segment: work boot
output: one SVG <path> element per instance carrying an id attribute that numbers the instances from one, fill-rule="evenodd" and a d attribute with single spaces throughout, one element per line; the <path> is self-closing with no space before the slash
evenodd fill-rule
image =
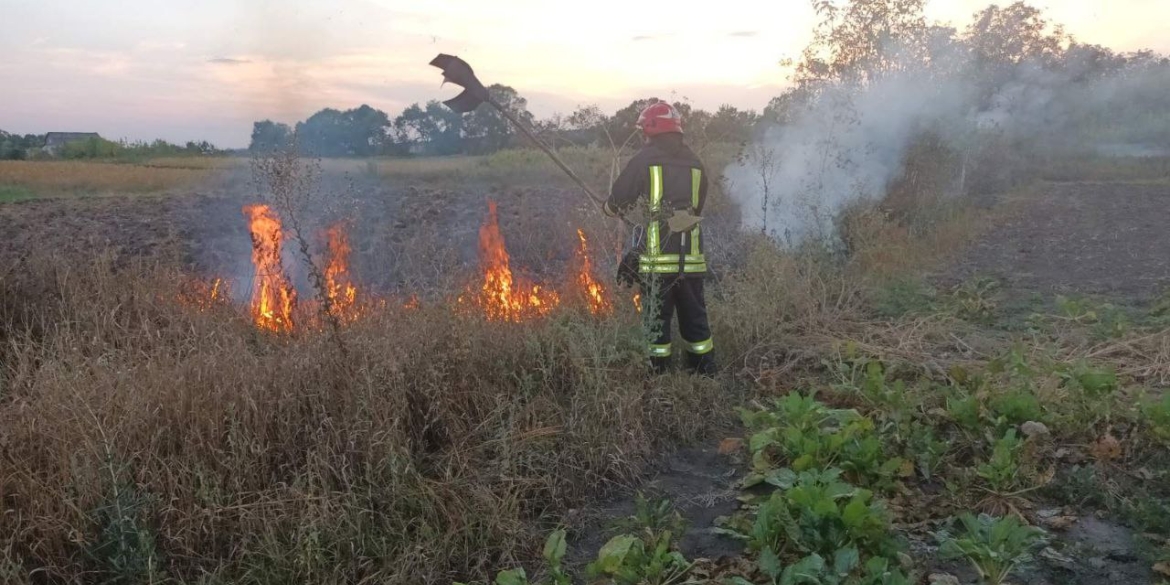
<path id="1" fill-rule="evenodd" d="M 693 374 L 699 375 L 710 378 L 714 377 L 718 373 L 718 369 L 714 354 L 714 350 L 701 355 L 687 353 L 686 358 L 686 365 L 689 371 Z"/>
<path id="2" fill-rule="evenodd" d="M 655 375 L 662 375 L 668 373 L 671 367 L 672 359 L 669 357 L 650 357 L 651 365 L 651 372 Z"/>

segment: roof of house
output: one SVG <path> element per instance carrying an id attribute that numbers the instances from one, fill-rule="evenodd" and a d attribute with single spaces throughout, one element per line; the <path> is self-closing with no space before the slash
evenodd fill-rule
<path id="1" fill-rule="evenodd" d="M 62 144 L 78 140 L 84 140 L 92 138 L 100 138 L 99 134 L 94 132 L 50 132 L 46 134 L 46 146 Z"/>

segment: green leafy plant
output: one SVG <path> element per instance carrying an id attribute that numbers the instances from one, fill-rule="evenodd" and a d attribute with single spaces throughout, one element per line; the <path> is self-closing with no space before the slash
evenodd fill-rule
<path id="1" fill-rule="evenodd" d="M 1062 318 L 1077 323 L 1091 326 L 1091 331 L 1095 337 L 1104 339 L 1121 337 L 1130 331 L 1132 327 L 1131 319 L 1125 311 L 1110 303 L 1096 304 L 1087 299 L 1081 299 L 1062 296 L 1057 296 L 1056 301 L 1057 310 Z"/>
<path id="2" fill-rule="evenodd" d="M 1022 524 L 1015 515 L 996 519 L 986 515 L 975 516 L 970 514 L 965 514 L 959 518 L 964 530 L 962 534 L 953 536 L 944 531 L 936 535 L 940 543 L 939 553 L 944 560 L 967 559 L 979 573 L 984 582 L 990 585 L 1002 585 L 1016 567 L 1031 560 L 1033 549 L 1044 543 L 1044 532 L 1040 529 Z"/>
<path id="3" fill-rule="evenodd" d="M 683 581 L 692 567 L 682 554 L 673 549 L 672 533 L 667 530 L 656 532 L 647 530 L 640 536 L 625 534 L 615 536 L 602 547 L 596 560 L 588 565 L 586 571 L 590 577 L 617 585 L 669 585 Z"/>
<path id="4" fill-rule="evenodd" d="M 802 557 L 815 553 L 824 558 L 835 558 L 838 550 L 852 547 L 865 556 L 896 554 L 900 546 L 890 535 L 889 518 L 884 506 L 874 500 L 872 492 L 841 481 L 841 470 L 807 471 L 798 474 L 789 470 L 777 476 L 776 486 L 781 487 L 758 505 L 753 519 L 739 518 L 723 533 L 745 540 L 750 550 L 779 557 Z"/>
<path id="5" fill-rule="evenodd" d="M 591 577 L 604 579 L 608 582 L 620 585 L 633 585 L 637 584 L 664 585 L 676 583 L 685 578 L 692 566 L 674 546 L 674 535 L 683 532 L 686 523 L 667 498 L 652 500 L 639 492 L 636 497 L 634 514 L 616 524 L 627 532 L 611 538 L 600 551 L 596 560 L 587 566 L 586 571 Z"/>
<path id="6" fill-rule="evenodd" d="M 947 398 L 947 413 L 959 426 L 970 431 L 979 431 L 983 425 L 982 404 L 975 394 L 961 394 Z"/>
<path id="7" fill-rule="evenodd" d="M 1170 393 L 1166 393 L 1160 400 L 1146 402 L 1141 409 L 1144 421 L 1153 436 L 1164 442 L 1170 442 Z"/>
<path id="8" fill-rule="evenodd" d="M 951 297 L 955 312 L 960 318 L 970 321 L 981 323 L 990 323 L 994 321 L 997 304 L 994 298 L 999 289 L 998 281 L 988 278 L 980 278 L 964 283 L 954 290 Z"/>
<path id="9" fill-rule="evenodd" d="M 561 566 L 567 550 L 566 535 L 565 530 L 559 529 L 550 534 L 545 543 L 543 550 L 543 556 L 546 562 L 550 578 L 549 585 L 571 585 L 571 579 Z M 532 585 L 522 567 L 498 572 L 495 582 L 496 585 Z M 456 583 L 452 585 L 463 585 Z"/>
<path id="10" fill-rule="evenodd" d="M 1083 360 L 1070 367 L 1058 373 L 1066 386 L 1080 390 L 1087 396 L 1093 398 L 1100 398 L 1116 391 L 1119 383 L 1116 371 L 1111 368 L 1095 368 Z"/>
<path id="11" fill-rule="evenodd" d="M 745 427 L 754 431 L 749 440 L 753 471 L 744 481 L 745 488 L 765 482 L 782 487 L 784 479 L 775 477 L 786 466 L 797 472 L 838 468 L 860 483 L 882 487 L 890 486 L 903 463 L 899 458 L 886 458 L 884 445 L 875 432 L 874 422 L 853 410 L 831 409 L 810 396 L 793 393 L 775 402 L 773 410 L 740 411 Z"/>
<path id="12" fill-rule="evenodd" d="M 667 530 L 675 534 L 680 534 L 686 529 L 686 523 L 668 498 L 650 499 L 643 492 L 638 492 L 635 496 L 635 513 L 628 517 L 614 522 L 614 528 L 620 532 L 637 532 L 642 530 L 659 531 Z"/>
<path id="13" fill-rule="evenodd" d="M 1045 419 L 1045 412 L 1039 400 L 1028 387 L 1013 387 L 997 393 L 991 396 L 988 401 L 988 406 L 992 422 L 999 428 L 1004 428 L 1009 425 L 1018 425 L 1028 421 L 1041 421 Z"/>
<path id="14" fill-rule="evenodd" d="M 891 281 L 873 291 L 873 306 L 878 316 L 885 318 L 896 318 L 911 314 L 918 314 L 929 313 L 935 311 L 937 292 L 920 279 L 900 278 Z"/>
<path id="15" fill-rule="evenodd" d="M 909 419 L 911 407 L 903 380 L 889 381 L 888 370 L 884 363 L 874 359 L 853 358 L 838 361 L 835 368 L 828 364 L 830 370 L 835 370 L 838 382 L 834 387 L 839 391 L 860 394 L 875 410 L 874 416 L 883 421 L 887 421 L 897 424 L 903 424 Z"/>
<path id="16" fill-rule="evenodd" d="M 856 548 L 844 548 L 837 551 L 830 562 L 815 553 L 807 556 L 789 565 L 783 565 L 779 558 L 772 555 L 759 559 L 760 569 L 769 579 L 772 585 L 911 585 L 911 581 L 899 569 L 892 567 L 890 560 L 882 557 L 872 557 L 863 566 Z M 751 585 L 745 579 L 732 580 L 737 585 Z"/>
<path id="17" fill-rule="evenodd" d="M 925 479 L 929 480 L 941 466 L 950 447 L 950 443 L 937 437 L 935 429 L 927 425 L 919 423 L 913 423 L 910 428 L 907 444 L 907 457 L 913 458 L 918 472 Z"/>
<path id="18" fill-rule="evenodd" d="M 986 462 L 977 466 L 976 474 L 985 481 L 990 491 L 1000 494 L 1005 494 L 1017 488 L 1019 484 L 1021 469 L 1020 454 L 1024 441 L 1018 437 L 1015 429 L 1008 429 L 1002 438 L 995 441 L 992 447 L 992 454 Z"/>

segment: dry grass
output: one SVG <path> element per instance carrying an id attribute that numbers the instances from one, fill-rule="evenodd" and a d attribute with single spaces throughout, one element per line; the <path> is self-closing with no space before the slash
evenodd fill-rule
<path id="1" fill-rule="evenodd" d="M 156 193 L 191 186 L 206 178 L 209 172 L 203 169 L 160 167 L 131 164 L 71 161 L 0 161 L 0 186 L 11 186 L 26 189 L 38 195 L 125 193 Z"/>
<path id="2" fill-rule="evenodd" d="M 570 309 L 530 326 L 496 325 L 453 313 L 445 307 L 375 314 L 345 331 L 347 358 L 343 362 L 325 334 L 309 331 L 290 338 L 261 334 L 230 305 L 203 310 L 181 302 L 186 279 L 167 267 L 137 266 L 117 271 L 101 256 L 83 263 L 43 257 L 0 287 L 4 374 L 0 402 L 0 520 L 0 578 L 19 583 L 36 569 L 38 581 L 258 583 L 329 582 L 440 583 L 487 576 L 489 568 L 531 555 L 542 521 L 637 477 L 648 461 L 669 444 L 699 437 L 726 398 L 715 383 L 680 377 L 646 382 L 639 358 L 642 348 L 633 318 L 597 321 Z"/>

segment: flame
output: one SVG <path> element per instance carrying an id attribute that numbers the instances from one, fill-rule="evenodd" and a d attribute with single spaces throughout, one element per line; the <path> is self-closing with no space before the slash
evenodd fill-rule
<path id="1" fill-rule="evenodd" d="M 421 308 L 421 303 L 420 299 L 417 294 L 418 293 L 413 293 L 402 305 L 403 309 L 410 310 L 417 310 Z"/>
<path id="2" fill-rule="evenodd" d="M 195 308 L 202 312 L 209 310 L 217 305 L 227 302 L 229 297 L 228 284 L 221 278 L 215 278 L 210 281 L 199 279 L 192 279 L 185 283 L 183 289 L 177 297 L 181 304 Z"/>
<path id="3" fill-rule="evenodd" d="M 633 297 L 633 302 L 636 309 L 638 313 L 641 313 L 643 309 L 641 299 L 642 301 L 642 295 L 639 293 L 635 293 Z"/>
<path id="4" fill-rule="evenodd" d="M 560 303 L 559 294 L 544 290 L 538 285 L 530 285 L 513 276 L 504 239 L 498 223 L 497 204 L 489 200 L 489 219 L 480 229 L 479 240 L 481 265 L 484 272 L 484 281 L 479 291 L 471 301 L 480 306 L 488 320 L 520 322 L 528 318 L 545 315 Z M 467 300 L 466 295 L 459 299 L 462 304 Z"/>
<path id="5" fill-rule="evenodd" d="M 284 272 L 281 253 L 283 235 L 281 222 L 267 205 L 250 205 L 243 208 L 243 212 L 248 216 L 253 248 L 252 255 L 254 270 L 251 310 L 255 324 L 259 327 L 274 331 L 291 331 L 293 327 L 292 313 L 296 302 L 296 292 Z"/>
<path id="6" fill-rule="evenodd" d="M 577 276 L 577 283 L 581 288 L 591 312 L 595 315 L 602 315 L 611 313 L 613 308 L 603 285 L 594 278 L 592 262 L 588 252 L 587 240 L 583 230 L 579 228 L 577 232 L 580 243 L 578 251 L 578 257 L 580 264 L 580 270 Z"/>
<path id="7" fill-rule="evenodd" d="M 331 312 L 343 321 L 352 321 L 358 319 L 360 311 L 357 306 L 357 290 L 353 283 L 349 273 L 348 262 L 352 250 L 344 222 L 331 225 L 326 231 L 328 254 L 327 264 L 325 269 L 326 293 L 330 301 Z"/>

